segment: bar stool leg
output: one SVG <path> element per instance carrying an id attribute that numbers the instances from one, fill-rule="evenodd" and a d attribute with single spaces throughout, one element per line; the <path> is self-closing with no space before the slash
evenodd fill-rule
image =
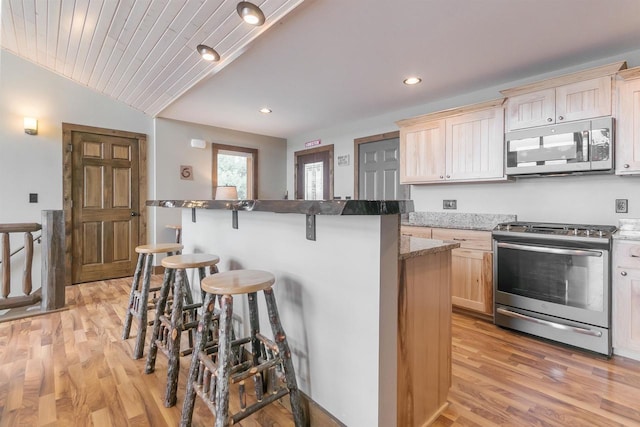
<path id="1" fill-rule="evenodd" d="M 143 282 L 138 309 L 140 314 L 137 338 L 133 356 L 134 359 L 141 359 L 144 349 L 147 326 L 147 309 L 153 259 L 153 255 L 148 253 L 146 261 L 143 279 Z"/>
<path id="2" fill-rule="evenodd" d="M 183 274 L 183 284 L 185 292 L 184 291 L 184 296 L 186 304 L 192 304 L 194 303 L 191 289 L 188 278 L 187 273 L 185 269 L 182 270 Z"/>
<path id="3" fill-rule="evenodd" d="M 128 306 L 125 318 L 124 326 L 122 335 L 122 339 L 125 340 L 129 338 L 133 315 L 132 311 L 134 304 L 135 294 L 139 285 L 140 277 L 143 267 L 146 254 L 140 253 L 138 259 L 132 282 L 132 284 Z"/>
<path id="4" fill-rule="evenodd" d="M 166 268 L 164 274 L 163 283 L 161 289 L 159 298 L 157 304 L 151 341 L 145 368 L 145 373 L 148 374 L 154 372 L 158 347 L 156 341 L 159 337 L 161 326 L 160 317 L 165 313 L 169 291 L 174 279 L 175 273 L 174 269 Z"/>
<path id="5" fill-rule="evenodd" d="M 231 365 L 231 336 L 233 301 L 232 295 L 223 295 L 221 301 L 221 306 L 219 338 L 217 384 L 215 397 L 216 413 L 215 427 L 225 427 L 229 414 L 229 385 Z"/>
<path id="6" fill-rule="evenodd" d="M 290 392 L 290 399 L 294 421 L 296 427 L 301 427 L 306 425 L 301 396 L 297 386 L 293 364 L 291 358 L 291 354 L 287 339 L 279 318 L 276 301 L 272 288 L 263 290 L 267 306 L 269 318 L 274 338 L 279 350 L 282 360 L 287 387 Z"/>
<path id="7" fill-rule="evenodd" d="M 196 343 L 193 349 L 192 359 L 186 384 L 187 386 L 184 399 L 180 424 L 181 427 L 190 427 L 191 425 L 193 412 L 195 404 L 196 393 L 195 386 L 197 381 L 200 364 L 199 357 L 200 352 L 204 350 L 207 342 L 207 336 L 209 331 L 209 327 L 214 310 L 216 295 L 206 293 L 203 305 L 203 313 L 198 328 L 196 336 Z"/>
<path id="8" fill-rule="evenodd" d="M 250 327 L 251 349 L 252 362 L 254 366 L 260 365 L 259 359 L 262 353 L 261 341 L 257 338 L 257 334 L 260 332 L 259 319 L 259 314 L 257 300 L 257 292 L 252 292 L 247 295 L 248 299 Z M 260 373 L 253 377 L 256 395 L 258 401 L 261 401 L 264 393 L 263 387 L 266 383 L 262 373 Z"/>
<path id="9" fill-rule="evenodd" d="M 171 317 L 171 328 L 168 349 L 169 356 L 167 378 L 167 386 L 165 396 L 165 407 L 170 407 L 176 404 L 177 397 L 176 393 L 177 391 L 178 377 L 180 366 L 180 343 L 183 327 L 184 284 L 185 269 L 177 269 L 175 275 L 173 297 L 174 297 L 173 306 Z"/>

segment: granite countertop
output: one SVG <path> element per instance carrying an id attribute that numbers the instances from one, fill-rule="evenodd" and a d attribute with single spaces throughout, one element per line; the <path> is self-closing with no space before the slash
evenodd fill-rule
<path id="1" fill-rule="evenodd" d="M 213 209 L 239 211 L 256 211 L 280 213 L 295 213 L 311 215 L 380 215 L 403 214 L 413 211 L 414 206 L 412 200 L 392 200 L 388 201 L 382 200 L 298 200 L 148 200 L 145 205 L 156 207 Z"/>
<path id="2" fill-rule="evenodd" d="M 496 225 L 505 222 L 512 222 L 517 220 L 517 215 L 513 214 L 487 214 L 444 212 L 409 212 L 408 217 L 408 221 L 403 221 L 402 225 L 442 228 L 449 228 L 490 231 L 494 229 Z"/>
<path id="3" fill-rule="evenodd" d="M 399 260 L 403 260 L 424 255 L 433 254 L 457 248 L 461 245 L 456 242 L 445 241 L 408 236 L 400 236 L 400 243 Z"/>
<path id="4" fill-rule="evenodd" d="M 620 219 L 619 221 L 618 230 L 613 236 L 614 239 L 623 240 L 631 240 L 640 241 L 640 219 Z"/>

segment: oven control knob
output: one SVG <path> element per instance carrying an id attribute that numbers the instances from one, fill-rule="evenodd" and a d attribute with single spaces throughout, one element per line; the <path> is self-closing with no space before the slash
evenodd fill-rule
<path id="1" fill-rule="evenodd" d="M 620 274 L 623 276 L 627 276 L 627 272 L 626 271 L 622 271 Z"/>
<path id="2" fill-rule="evenodd" d="M 599 237 L 603 237 L 603 231 L 601 230 L 599 230 Z"/>
<path id="3" fill-rule="evenodd" d="M 574 235 L 578 235 L 578 228 L 574 228 L 573 233 Z"/>
<path id="4" fill-rule="evenodd" d="M 587 236 L 590 236 L 590 231 L 588 228 L 585 232 L 586 237 Z"/>

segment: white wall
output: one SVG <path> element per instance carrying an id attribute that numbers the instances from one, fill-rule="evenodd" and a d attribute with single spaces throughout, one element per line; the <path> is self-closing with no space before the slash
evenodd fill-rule
<path id="1" fill-rule="evenodd" d="M 443 184 L 411 186 L 411 198 L 415 201 L 415 211 L 442 211 L 442 199 L 457 199 L 459 208 L 453 212 L 517 214 L 519 220 L 558 222 L 568 222 L 617 225 L 619 218 L 640 218 L 640 177 L 620 177 L 611 175 L 521 179 L 511 183 Z M 288 191 L 293 195 L 293 174 L 294 152 L 304 149 L 305 141 L 321 139 L 323 145 L 334 144 L 335 156 L 350 154 L 350 165 L 343 167 L 335 166 L 334 179 L 335 196 L 353 196 L 353 177 L 354 139 L 397 130 L 395 121 L 450 108 L 501 98 L 500 90 L 626 59 L 629 68 L 640 65 L 640 50 L 622 55 L 603 59 L 579 66 L 504 84 L 479 91 L 400 110 L 348 124 L 304 133 L 288 138 L 287 157 L 287 179 Z M 615 198 L 628 199 L 630 211 L 626 214 L 615 214 Z"/>
<path id="2" fill-rule="evenodd" d="M 156 190 L 151 199 L 212 199 L 212 155 L 211 142 L 258 149 L 258 195 L 260 199 L 282 199 L 285 191 L 286 183 L 285 161 L 286 157 L 286 140 L 278 138 L 168 119 L 159 118 L 155 120 L 156 150 L 153 160 L 157 167 L 156 174 L 153 178 Z M 178 209 L 148 209 L 149 217 L 155 216 L 155 242 L 170 241 L 174 238 L 173 231 L 165 228 L 166 224 L 181 224 L 180 213 Z M 192 165 L 194 180 L 181 180 L 179 176 L 180 165 Z M 191 139 L 201 139 L 207 141 L 206 149 L 197 149 L 190 146 Z"/>
<path id="3" fill-rule="evenodd" d="M 140 112 L 58 75 L 41 68 L 2 50 L 0 54 L 0 223 L 41 222 L 41 210 L 62 209 L 62 122 L 143 133 L 148 135 L 149 147 L 153 146 L 152 119 Z M 23 133 L 23 116 L 31 116 L 38 119 L 38 135 L 32 136 Z M 12 283 L 19 288 L 23 261 L 18 255 L 11 261 L 15 274 Z M 34 264 L 34 288 L 38 288 L 40 281 L 39 252 L 40 246 L 35 244 L 36 258 Z M 22 236 L 14 236 L 11 247 L 16 249 L 22 245 Z M 28 193 L 38 193 L 38 203 L 28 203 Z M 153 165 L 149 164 L 151 174 Z"/>

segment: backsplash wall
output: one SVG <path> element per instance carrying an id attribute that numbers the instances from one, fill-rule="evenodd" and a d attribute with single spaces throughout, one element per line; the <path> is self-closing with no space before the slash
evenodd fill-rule
<path id="1" fill-rule="evenodd" d="M 640 177 L 623 177 L 612 175 L 584 175 L 582 176 L 551 177 L 519 179 L 513 182 L 498 183 L 424 185 L 415 185 L 411 187 L 411 197 L 414 201 L 415 211 L 443 211 L 443 199 L 457 199 L 457 209 L 449 212 L 462 212 L 516 214 L 519 221 L 563 222 L 587 224 L 604 224 L 617 225 L 619 218 L 640 218 Z M 615 199 L 628 199 L 628 213 L 615 213 Z"/>

